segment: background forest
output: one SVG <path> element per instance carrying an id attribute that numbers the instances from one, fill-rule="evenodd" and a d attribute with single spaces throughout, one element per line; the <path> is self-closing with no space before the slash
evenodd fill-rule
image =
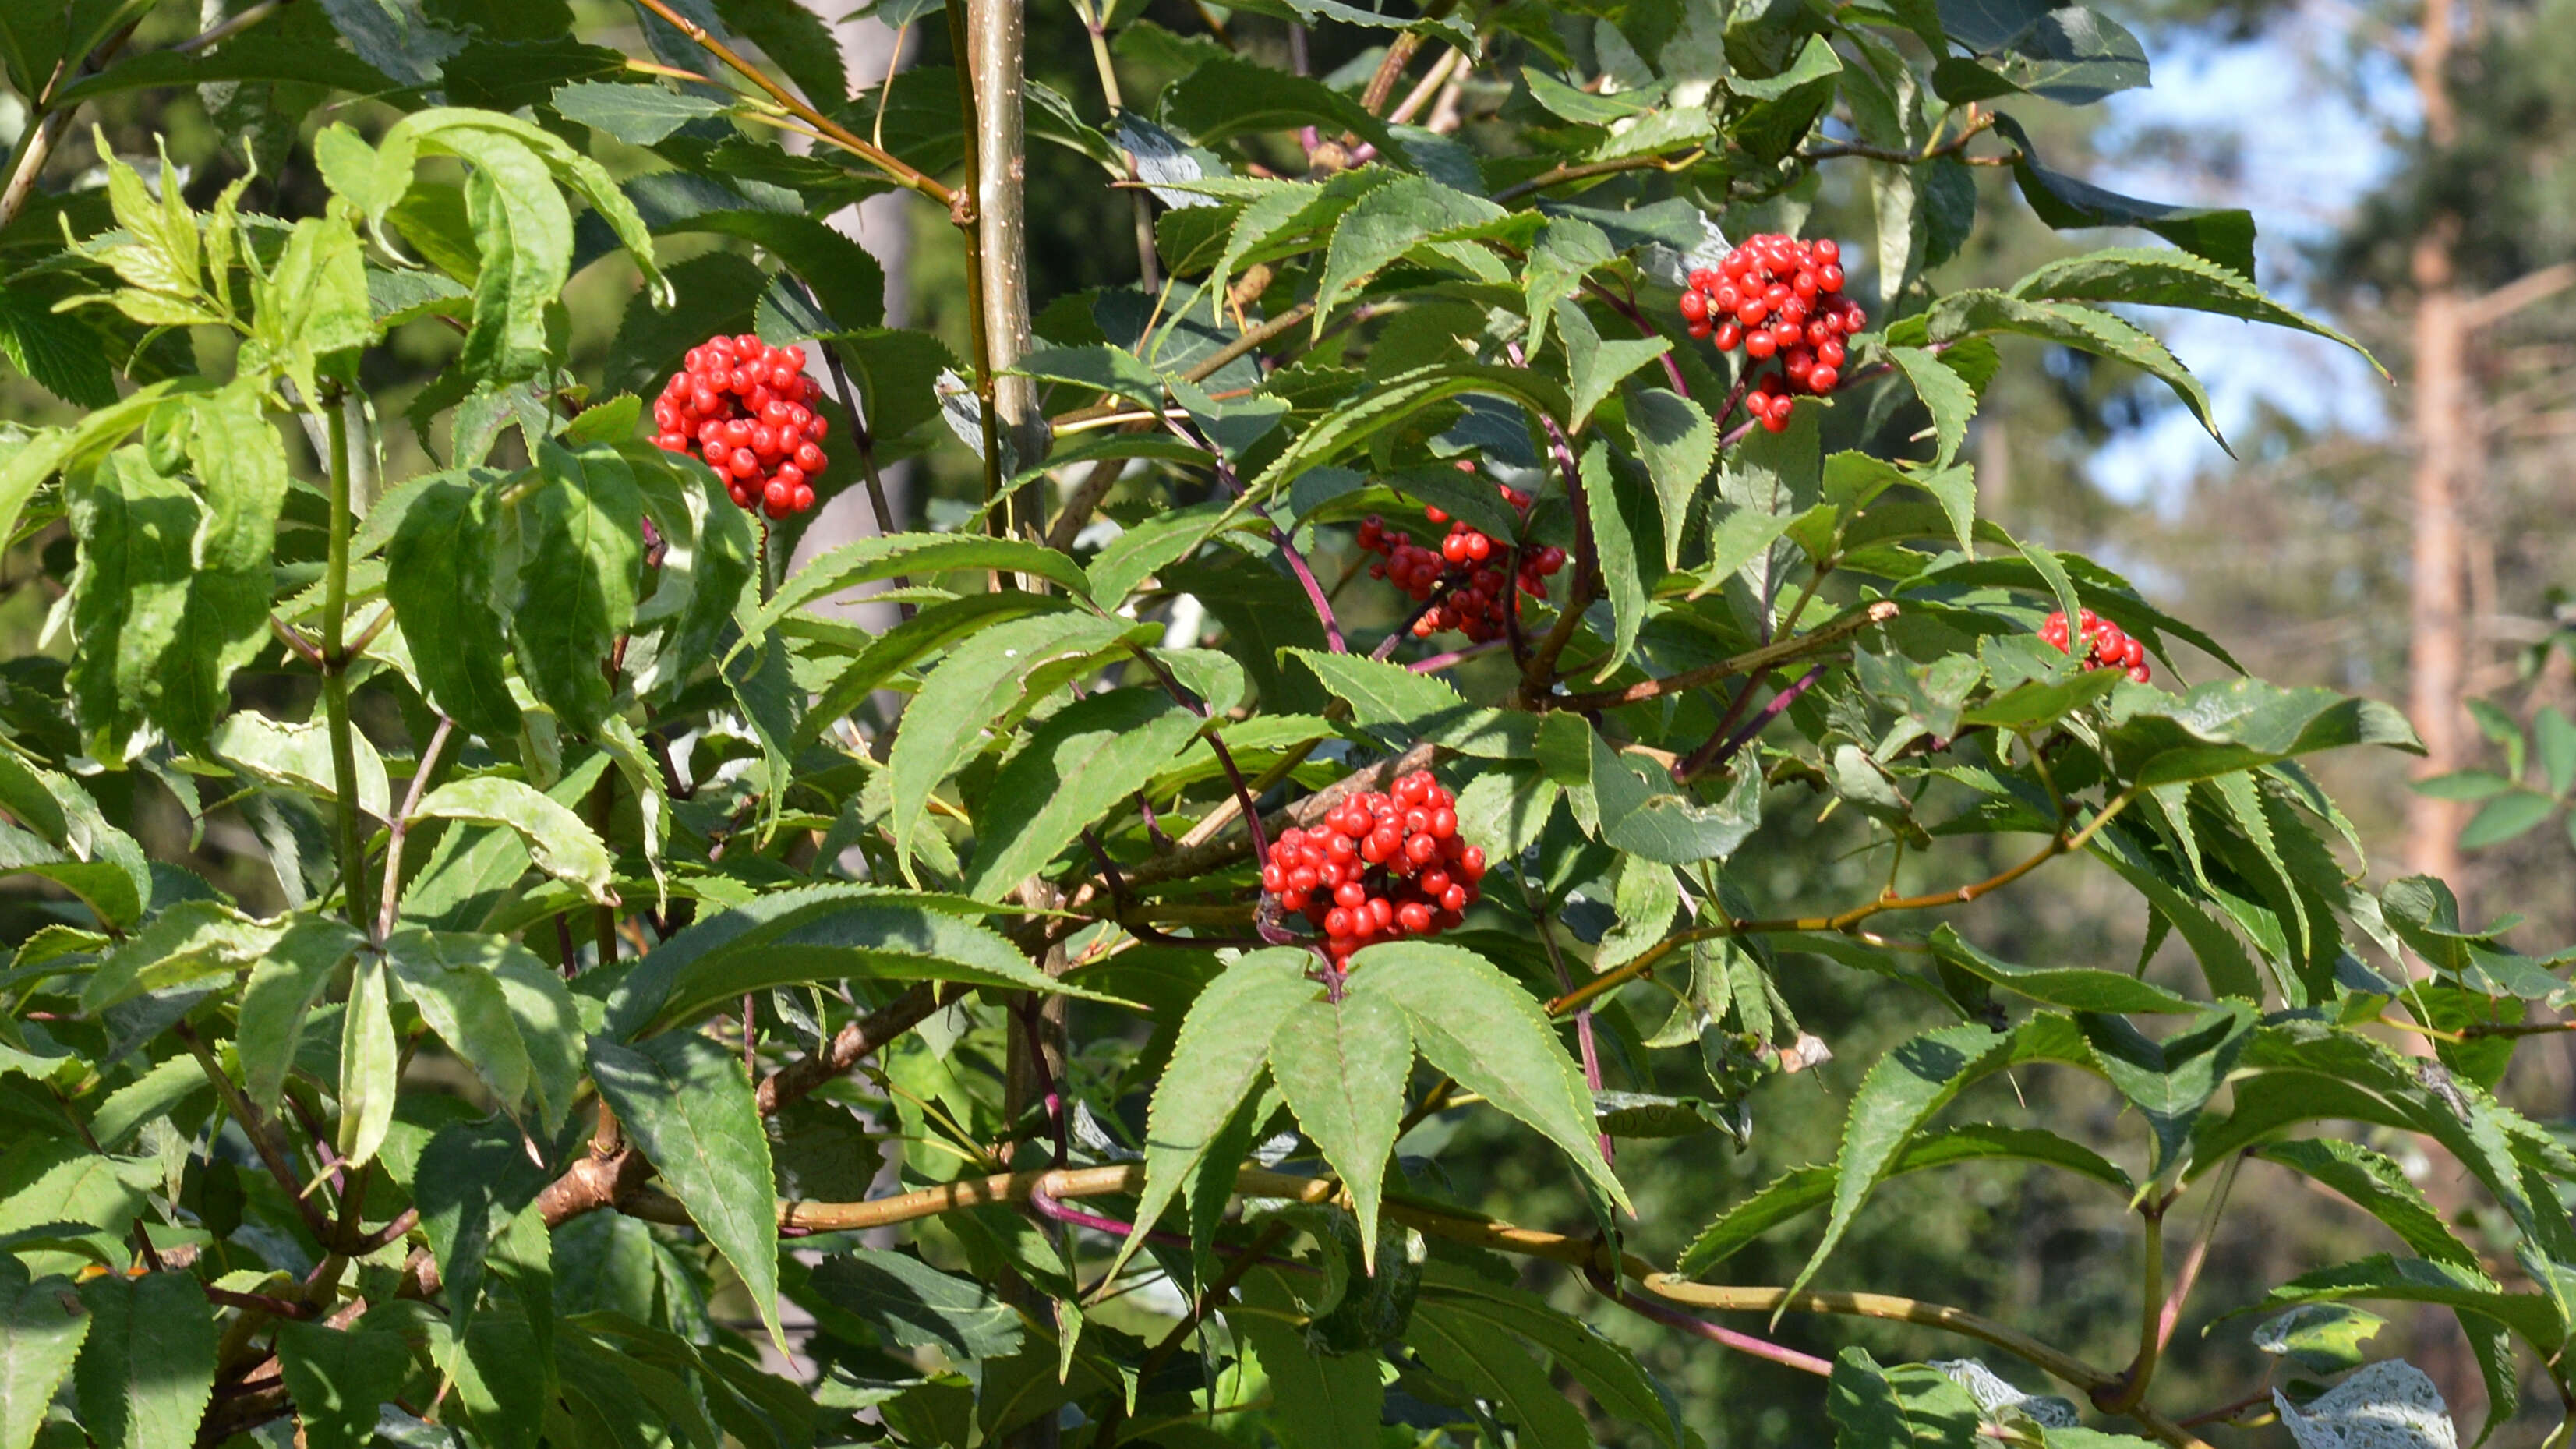
<path id="1" fill-rule="evenodd" d="M 2017 108 L 2055 167 L 2122 189 L 2256 213 L 2261 284 L 2351 333 L 2390 368 L 2393 383 L 2322 340 L 2215 319 L 2143 314 L 2211 385 L 2235 455 L 2218 452 L 2153 379 L 2030 339 L 2008 338 L 1969 443 L 1982 513 L 2034 542 L 2097 556 L 2229 647 L 2254 675 L 2377 697 L 2403 707 L 2429 749 L 2409 790 L 2385 754 L 2345 752 L 2313 765 L 2368 845 L 2372 884 L 2422 871 L 2448 878 L 2473 921 L 2516 910 L 2536 946 L 2576 939 L 2576 819 L 2563 802 L 2576 763 L 2576 274 L 2576 0 L 2105 0 L 2145 40 L 2159 88 L 2081 112 L 2026 99 Z M 1998 1169 L 1892 1180 L 1841 1249 L 1843 1272 L 1998 1317 L 2101 1362 L 2119 1360 L 2130 1332 L 2122 1211 L 2046 1172 Z M 1784 976 L 1798 1020 L 1832 1055 L 1766 1090 L 1746 1141 L 1622 1154 L 1648 1256 L 1670 1256 L 1702 1219 L 1658 1208 L 1722 1174 L 1735 1197 L 1798 1163 L 1830 1159 L 1856 1071 L 1917 1026 L 1912 1004 L 1850 972 Z M 2297 1175 L 2256 1163 L 2211 1251 L 2206 1290 L 2176 1338 L 2167 1378 L 2178 1398 L 2220 1404 L 2242 1394 L 2252 1316 L 2221 1317 L 2284 1276 L 2388 1247 L 2385 1229 Z M 256 156 L 248 205 L 309 215 L 325 196 L 302 136 L 242 128 L 257 83 L 106 96 L 82 112 L 122 157 L 150 156 L 156 132 L 187 198 L 202 208 Z M 1954 915 L 1958 928 L 2006 959 L 2125 963 L 2149 937 L 2142 904 L 2099 867 L 2078 863 Z M 1630 1323 L 1610 1325 L 1684 1401 L 1684 1420 L 1730 1446 L 1819 1444 L 1811 1379 Z M 1080 155 L 1039 145 L 1029 158 L 1030 294 L 1043 299 L 1137 282 L 1136 219 Z M 279 907 L 260 822 L 227 810 L 194 817 L 172 782 L 127 776 L 153 857 L 184 860 L 258 911 Z M 888 312 L 968 350 L 967 279 L 935 211 L 871 206 L 865 238 L 888 268 Z M 1803 908 L 1867 896 L 1875 867 L 1848 857 L 1866 822 L 1779 812 L 1736 858 L 1763 897 Z M 567 295 L 573 369 L 633 385 L 673 348 L 635 308 L 636 271 L 613 256 L 579 274 Z M 1442 1161 L 1523 1221 L 1576 1221 L 1585 1211 L 1551 1149 L 1488 1115 L 1457 1127 L 1492 1139 Z M 2002 285 L 2080 244 L 1998 204 L 1932 276 L 1940 291 Z M 450 349 L 425 320 L 367 360 L 391 478 L 430 467 L 400 416 Z M 1153 0 L 1121 38 L 1116 70 L 1131 94 L 1150 95 L 1207 41 L 1218 6 Z M 0 558 L 0 659 L 65 652 L 45 630 L 60 589 L 42 554 L 69 541 L 41 533 Z M 2466 1424 L 2480 1419 L 2487 1396 L 2447 1314 L 2396 1311 L 2375 1352 L 2425 1365 Z M 1090 36 L 1072 4 L 1032 0 L 1029 74 L 1100 119 Z M 909 527 L 953 526 L 981 497 L 974 457 L 944 444 L 888 473 Z M 2564 1136 L 2576 1135 L 2576 1039 L 2552 1036 L 2523 1050 L 2497 1095 Z M 1360 31 L 1302 32 L 1249 13 L 1233 17 L 1231 44 L 1321 77 L 1377 64 Z M 1889 1362 L 1940 1356 L 1954 1344 L 1905 1324 L 1787 1319 L 1778 1340 L 1823 1356 L 1859 1342 Z M 867 68 L 948 63 L 944 30 L 851 21 L 842 33 L 854 89 Z M 2123 1103 L 2103 1084 L 2058 1074 L 2050 1122 L 2113 1141 Z M 16 367 L 0 365 L 0 429 L 58 423 L 78 412 Z M 1872 197 L 1826 175 L 1804 235 L 1868 238 Z M 2536 1376 L 2496 1444 L 2536 1444 L 2560 1406 Z M 135 48 L 164 47 L 226 17 L 226 0 L 206 0 L 202 17 L 155 10 Z M 1756 1242 L 1737 1262 L 1749 1282 L 1794 1274 L 1804 1240 Z M 1430 98 L 1472 131 L 1509 98 L 1470 85 Z M 803 558 L 864 525 L 855 489 L 804 536 Z M 2404 1162 L 2437 1205 L 2458 1206 L 2457 1166 L 2419 1153 Z M 86 137 L 56 147 L 49 190 L 96 173 Z M 502 31 L 512 6 L 428 0 L 425 11 Z M 20 940 L 45 918 L 26 897 L 0 895 L 0 942 Z M 572 0 L 584 34 L 614 34 L 631 12 L 602 0 Z M 717 240 L 666 239 L 666 268 L 722 249 Z M 52 300 L 31 286 L 0 294 L 0 309 L 47 309 Z M 19 140 L 25 113 L 0 97 L 0 147 Z M 2187 953 L 2169 942 L 2147 973 L 2186 975 Z M 1991 1115 L 2012 1119 L 2011 1086 L 1987 1086 Z M 749 1308 L 718 1295 L 713 1311 L 750 1329 Z M 1211 632 L 1240 622 L 1224 600 L 1209 598 Z M 376 0 L 294 0 L 334 15 Z M 2006 194 L 2010 173 L 1989 168 L 1974 184 Z"/>

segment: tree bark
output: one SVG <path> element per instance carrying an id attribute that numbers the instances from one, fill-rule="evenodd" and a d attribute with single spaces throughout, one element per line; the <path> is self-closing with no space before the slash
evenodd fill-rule
<path id="1" fill-rule="evenodd" d="M 1025 21 L 1023 0 L 969 0 L 968 14 L 981 172 L 975 197 L 982 256 L 982 301 L 992 366 L 998 375 L 1016 366 L 1031 348 L 1031 331 L 1025 225 L 1026 144 L 1024 122 Z M 1004 375 L 996 380 L 996 414 L 1001 430 L 1025 468 L 1045 456 L 1049 429 L 1037 409 L 1034 384 L 1027 378 Z"/>
<path id="2" fill-rule="evenodd" d="M 2433 219 L 2415 241 L 2411 262 L 2418 295 L 2414 327 L 2415 372 L 2412 393 L 2416 455 L 2413 468 L 2408 711 L 2427 749 L 2418 776 L 2454 771 L 2467 763 L 2463 689 L 2467 664 L 2466 549 L 2462 503 L 2476 449 L 2468 376 L 2470 331 L 2452 260 L 2458 219 L 2445 216 Z M 2405 870 L 2458 882 L 2460 813 L 2458 803 L 2415 793 L 2408 798 L 2403 859 Z"/>

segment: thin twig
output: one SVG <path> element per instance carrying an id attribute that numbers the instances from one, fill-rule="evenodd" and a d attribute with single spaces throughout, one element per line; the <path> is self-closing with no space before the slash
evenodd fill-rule
<path id="1" fill-rule="evenodd" d="M 385 874 L 374 940 L 380 945 L 390 937 L 398 917 L 402 866 L 408 828 L 455 727 L 455 721 L 442 713 L 434 732 L 421 753 L 401 807 L 389 823 Z"/>

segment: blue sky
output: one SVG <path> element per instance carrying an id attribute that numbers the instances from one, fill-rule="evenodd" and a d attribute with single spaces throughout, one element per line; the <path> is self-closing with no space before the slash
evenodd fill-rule
<path id="1" fill-rule="evenodd" d="M 2253 42 L 2227 44 L 2192 36 L 2167 37 L 2152 48 L 2154 86 L 2110 98 L 2096 148 L 2104 157 L 2147 156 L 2145 161 L 2101 165 L 2090 180 L 2152 200 L 2249 208 L 2258 226 L 2257 265 L 2261 285 L 2290 304 L 2312 311 L 2298 248 L 2330 235 L 2393 160 L 2387 139 L 2416 125 L 2412 91 L 2396 62 L 2382 51 L 2363 60 L 2359 86 L 2351 83 L 2350 13 L 2328 0 L 2309 0 Z M 2235 436 L 2266 402 L 2309 425 L 2377 435 L 2402 411 L 2402 400 L 2354 354 L 2321 339 L 2207 315 L 2152 309 L 2144 318 L 2207 384 L 2220 428 Z M 2177 503 L 2194 473 L 2226 464 L 2225 455 L 2183 408 L 2174 405 L 2096 454 L 2090 469 L 2097 484 L 2122 501 Z M 2201 156 L 2233 156 L 2231 167 L 2200 166 L 2139 141 L 2158 132 L 2180 134 Z"/>

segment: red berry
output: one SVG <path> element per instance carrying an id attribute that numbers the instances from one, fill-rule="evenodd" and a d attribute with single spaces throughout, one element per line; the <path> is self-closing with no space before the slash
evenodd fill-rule
<path id="1" fill-rule="evenodd" d="M 1819 394 L 1831 393 L 1836 387 L 1841 379 L 1837 367 L 1819 364 L 1810 372 L 1807 381 L 1812 390 Z"/>
<path id="2" fill-rule="evenodd" d="M 1681 294 L 1678 303 L 1678 310 L 1685 320 L 1696 323 L 1704 320 L 1708 314 L 1708 297 L 1697 291 L 1688 291 Z"/>

